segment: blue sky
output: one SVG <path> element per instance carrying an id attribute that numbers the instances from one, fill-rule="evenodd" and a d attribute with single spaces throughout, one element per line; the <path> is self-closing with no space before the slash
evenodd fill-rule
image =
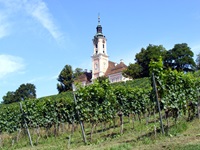
<path id="1" fill-rule="evenodd" d="M 66 64 L 72 65 L 73 69 L 78 68 L 91 70 L 91 56 L 93 52 L 92 39 L 96 32 L 98 13 L 100 13 L 101 20 L 101 24 L 103 28 L 103 33 L 107 38 L 107 52 L 111 61 L 119 62 L 122 58 L 127 65 L 134 62 L 135 54 L 139 52 L 143 46 L 146 48 L 149 44 L 162 45 L 167 49 L 173 48 L 174 44 L 183 43 L 187 43 L 195 55 L 194 60 L 200 51 L 200 0 L 170 0 L 166 1 L 156 0 L 92 0 L 0 0 L 0 102 L 2 98 L 9 91 L 15 91 L 22 83 L 33 83 L 36 87 L 37 97 L 41 97 L 58 93 L 56 88 L 57 78 L 60 72 Z"/>

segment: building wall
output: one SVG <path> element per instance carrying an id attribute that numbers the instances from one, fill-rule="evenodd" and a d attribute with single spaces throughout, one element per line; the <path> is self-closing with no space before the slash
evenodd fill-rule
<path id="1" fill-rule="evenodd" d="M 125 81 L 130 80 L 129 78 L 125 78 L 122 74 L 122 72 L 120 72 L 118 73 L 109 75 L 108 77 L 110 82 L 112 83 L 117 82 Z"/>
<path id="2" fill-rule="evenodd" d="M 106 44 L 106 40 L 105 36 L 95 36 L 93 40 L 93 50 L 94 48 L 92 59 L 92 70 L 93 74 L 92 79 L 96 79 L 97 77 L 104 76 L 106 71 L 108 67 L 108 59 L 106 46 L 107 46 Z"/>
<path id="3" fill-rule="evenodd" d="M 102 54 L 103 54 L 107 55 L 107 51 L 106 46 L 107 48 L 106 42 L 106 38 L 104 37 L 97 37 L 99 38 L 94 38 L 93 41 L 93 46 L 94 52 L 93 50 L 93 55 Z"/>

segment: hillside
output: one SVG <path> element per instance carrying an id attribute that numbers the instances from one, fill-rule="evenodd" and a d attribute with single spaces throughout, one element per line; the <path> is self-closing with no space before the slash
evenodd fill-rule
<path id="1" fill-rule="evenodd" d="M 151 96 L 152 90 L 149 79 L 145 78 L 129 81 L 125 83 L 120 83 L 110 84 L 106 81 L 98 82 L 84 88 L 80 88 L 76 93 L 76 102 L 71 91 L 60 94 L 41 98 L 33 100 L 27 100 L 22 102 L 22 110 L 20 110 L 19 103 L 15 103 L 7 105 L 0 105 L 0 147 L 3 149 L 78 149 L 95 149 L 100 150 L 105 149 L 109 150 L 130 149 L 184 149 L 185 146 L 191 147 L 198 148 L 199 134 L 193 130 L 199 130 L 199 120 L 195 119 L 197 111 L 195 105 L 199 97 L 196 92 L 199 91 L 199 80 L 189 74 L 187 75 L 171 71 L 167 80 L 174 79 L 161 87 L 173 88 L 173 91 L 168 92 L 162 101 L 162 110 L 161 114 L 165 135 L 161 134 L 160 117 L 155 104 Z M 80 123 L 84 126 L 86 139 L 86 145 L 83 141 Z M 30 132 L 33 148 L 31 148 L 27 134 L 26 123 Z M 190 107 L 184 107 L 189 105 L 182 105 L 189 103 L 190 101 Z M 180 88 L 174 89 L 177 85 Z M 170 101 L 172 97 L 174 101 Z M 190 95 L 189 99 L 186 98 Z M 180 98 L 180 93 L 182 94 Z"/>

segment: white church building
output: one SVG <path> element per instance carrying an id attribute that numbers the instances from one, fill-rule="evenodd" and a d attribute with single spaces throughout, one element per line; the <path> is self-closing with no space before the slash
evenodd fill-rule
<path id="1" fill-rule="evenodd" d="M 123 62 L 122 60 L 118 63 L 113 62 L 109 60 L 109 57 L 107 53 L 107 40 L 102 31 L 102 27 L 100 23 L 100 17 L 98 17 L 98 24 L 96 28 L 96 33 L 92 41 L 93 41 L 93 54 L 91 58 L 92 58 L 92 70 L 91 72 L 87 72 L 87 71 L 82 74 L 77 81 L 82 83 L 84 85 L 90 84 L 91 82 L 99 77 L 103 76 L 108 77 L 108 78 L 111 83 L 124 81 L 129 80 L 129 78 L 125 78 L 122 74 L 123 70 L 125 70 L 127 67 Z"/>

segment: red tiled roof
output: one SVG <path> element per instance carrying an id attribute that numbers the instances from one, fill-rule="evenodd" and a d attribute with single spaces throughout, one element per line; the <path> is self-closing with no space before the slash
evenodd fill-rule
<path id="1" fill-rule="evenodd" d="M 118 64 L 114 63 L 116 62 L 109 61 L 108 68 L 105 74 L 105 76 L 107 76 L 113 74 L 119 73 L 126 69 L 128 67 L 122 62 L 121 62 Z"/>
<path id="2" fill-rule="evenodd" d="M 91 72 L 87 73 L 89 72 L 85 72 L 79 76 L 75 81 L 76 82 L 84 82 L 85 81 L 87 83 L 91 82 L 92 74 Z"/>

